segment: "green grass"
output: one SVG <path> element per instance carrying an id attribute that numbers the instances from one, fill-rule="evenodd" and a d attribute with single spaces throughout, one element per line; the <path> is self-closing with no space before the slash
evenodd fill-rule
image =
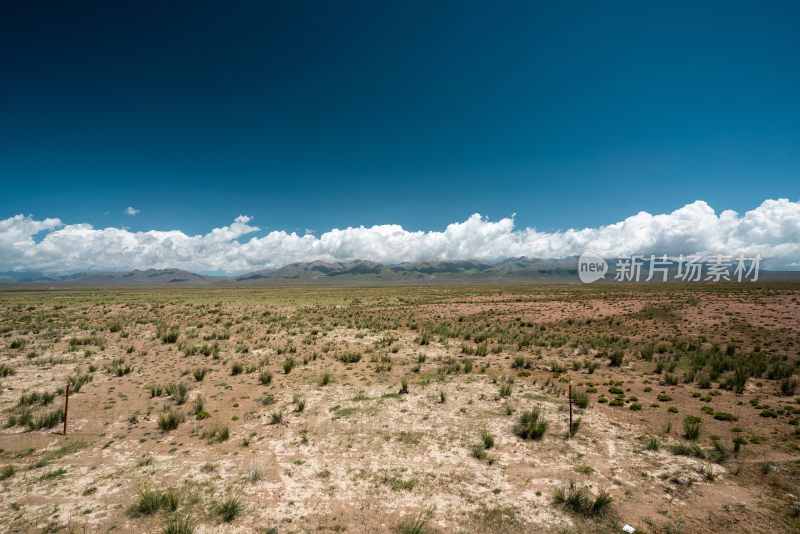
<path id="1" fill-rule="evenodd" d="M 159 415 L 158 422 L 158 426 L 162 431 L 167 432 L 177 429 L 180 423 L 184 420 L 182 415 L 169 408 L 168 410 Z"/>
<path id="2" fill-rule="evenodd" d="M 193 524 L 187 516 L 171 515 L 165 519 L 161 532 L 163 534 L 193 534 L 195 529 Z"/>
<path id="3" fill-rule="evenodd" d="M 240 515 L 243 510 L 243 503 L 237 498 L 233 497 L 229 497 L 218 503 L 215 507 L 216 512 L 224 522 L 229 523 L 235 520 Z"/>
<path id="4" fill-rule="evenodd" d="M 698 417 L 689 415 L 685 417 L 683 421 L 684 437 L 689 440 L 694 440 L 698 439 L 701 431 L 702 423 L 701 419 Z"/>
<path id="5" fill-rule="evenodd" d="M 567 488 L 557 488 L 554 494 L 553 503 L 571 513 L 585 518 L 604 516 L 610 514 L 612 510 L 613 498 L 603 489 L 594 497 L 589 490 L 583 487 L 578 488 L 573 481 Z"/>
<path id="6" fill-rule="evenodd" d="M 530 411 L 526 411 L 521 414 L 514 428 L 514 433 L 523 439 L 528 440 L 539 440 L 544 436 L 548 428 L 548 423 L 542 418 L 538 409 Z"/>

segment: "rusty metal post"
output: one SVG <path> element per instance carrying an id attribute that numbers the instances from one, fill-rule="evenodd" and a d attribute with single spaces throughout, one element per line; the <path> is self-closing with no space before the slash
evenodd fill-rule
<path id="1" fill-rule="evenodd" d="M 569 386 L 569 430 L 568 432 L 570 437 L 572 436 L 573 424 L 573 420 L 572 397 L 572 385 L 570 381 Z"/>
<path id="2" fill-rule="evenodd" d="M 68 405 L 70 389 L 70 385 L 71 384 L 67 383 L 66 388 L 65 400 L 64 405 L 64 417 L 63 434 L 66 435 L 67 433 L 67 425 Z"/>

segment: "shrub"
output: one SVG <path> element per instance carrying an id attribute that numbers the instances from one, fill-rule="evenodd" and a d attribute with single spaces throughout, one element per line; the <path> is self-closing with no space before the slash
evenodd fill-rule
<path id="1" fill-rule="evenodd" d="M 240 374 L 244 371 L 244 367 L 242 363 L 240 362 L 236 362 L 232 364 L 231 369 L 231 375 L 235 376 Z"/>
<path id="2" fill-rule="evenodd" d="M 563 508 L 569 512 L 584 517 L 596 517 L 606 515 L 611 511 L 611 507 L 613 500 L 609 493 L 602 489 L 597 496 L 593 496 L 585 487 L 577 488 L 573 481 L 567 488 L 557 488 L 553 500 L 554 504 Z"/>
<path id="3" fill-rule="evenodd" d="M 6 364 L 0 364 L 0 377 L 5 377 L 10 376 L 15 374 L 15 370 L 11 367 Z"/>
<path id="4" fill-rule="evenodd" d="M 518 421 L 514 428 L 514 433 L 523 439 L 539 440 L 543 437 L 547 430 L 548 424 L 540 415 L 539 409 L 523 412 L 520 416 Z"/>
<path id="5" fill-rule="evenodd" d="M 794 395 L 797 387 L 797 381 L 793 378 L 787 378 L 782 378 L 779 385 L 781 394 L 785 396 L 790 396 Z"/>
<path id="6" fill-rule="evenodd" d="M 290 357 L 285 360 L 283 365 L 283 369 L 285 374 L 289 374 L 294 367 L 295 365 L 295 361 L 294 359 Z"/>
<path id="7" fill-rule="evenodd" d="M 609 366 L 617 367 L 621 366 L 624 357 L 624 353 L 620 350 L 612 352 L 609 356 Z"/>
<path id="8" fill-rule="evenodd" d="M 700 418 L 695 416 L 686 416 L 683 421 L 684 435 L 685 439 L 694 440 L 698 439 L 701 430 L 702 422 Z"/>
<path id="9" fill-rule="evenodd" d="M 738 421 L 738 417 L 732 414 L 726 412 L 716 411 L 713 414 L 714 419 L 725 421 Z"/>
<path id="10" fill-rule="evenodd" d="M 271 383 L 273 375 L 269 372 L 268 371 L 264 371 L 259 374 L 259 383 L 262 385 L 268 385 Z"/>

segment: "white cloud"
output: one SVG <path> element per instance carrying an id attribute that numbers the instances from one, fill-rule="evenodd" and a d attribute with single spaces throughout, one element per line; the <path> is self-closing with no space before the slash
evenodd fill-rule
<path id="1" fill-rule="evenodd" d="M 125 213 L 130 216 L 134 216 L 141 212 L 140 211 L 140 210 L 135 208 L 131 206 L 130 206 L 126 208 Z"/>
<path id="2" fill-rule="evenodd" d="M 135 232 L 113 227 L 98 229 L 88 224 L 63 225 L 59 219 L 36 220 L 30 216 L 19 215 L 0 221 L 0 270 L 59 272 L 174 267 L 203 272 L 241 272 L 311 260 L 341 261 L 363 259 L 387 263 L 429 260 L 479 259 L 488 260 L 522 256 L 548 258 L 577 255 L 588 249 L 607 257 L 637 254 L 721 253 L 755 255 L 773 259 L 772 266 L 797 266 L 800 262 L 800 202 L 779 199 L 765 201 L 756 208 L 741 215 L 729 210 L 717 214 L 705 201 L 696 201 L 670 213 L 656 215 L 640 212 L 619 222 L 594 228 L 572 229 L 556 232 L 540 232 L 533 228 L 516 229 L 513 217 L 492 221 L 475 214 L 464 221 L 450 224 L 442 231 L 409 231 L 392 224 L 331 230 L 318 235 L 274 231 L 245 240 L 239 238 L 260 232 L 248 216 L 239 216 L 228 226 L 214 229 L 203 235 L 188 235 L 180 230 Z"/>

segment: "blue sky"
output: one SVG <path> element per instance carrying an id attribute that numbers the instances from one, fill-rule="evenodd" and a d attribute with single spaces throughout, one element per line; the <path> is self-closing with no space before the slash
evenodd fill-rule
<path id="1" fill-rule="evenodd" d="M 641 211 L 666 214 L 700 199 L 716 210 L 749 211 L 768 199 L 800 200 L 800 5 L 796 2 L 460 2 L 292 2 L 19 3 L 4 6 L 0 19 L 0 139 L 0 220 L 17 215 L 135 231 L 174 230 L 201 236 L 246 214 L 261 231 L 315 232 L 317 236 L 333 228 L 395 224 L 407 230 L 440 231 L 477 213 L 495 222 L 516 213 L 515 226 L 549 232 L 615 223 Z M 129 205 L 140 211 L 134 216 L 124 214 Z"/>

